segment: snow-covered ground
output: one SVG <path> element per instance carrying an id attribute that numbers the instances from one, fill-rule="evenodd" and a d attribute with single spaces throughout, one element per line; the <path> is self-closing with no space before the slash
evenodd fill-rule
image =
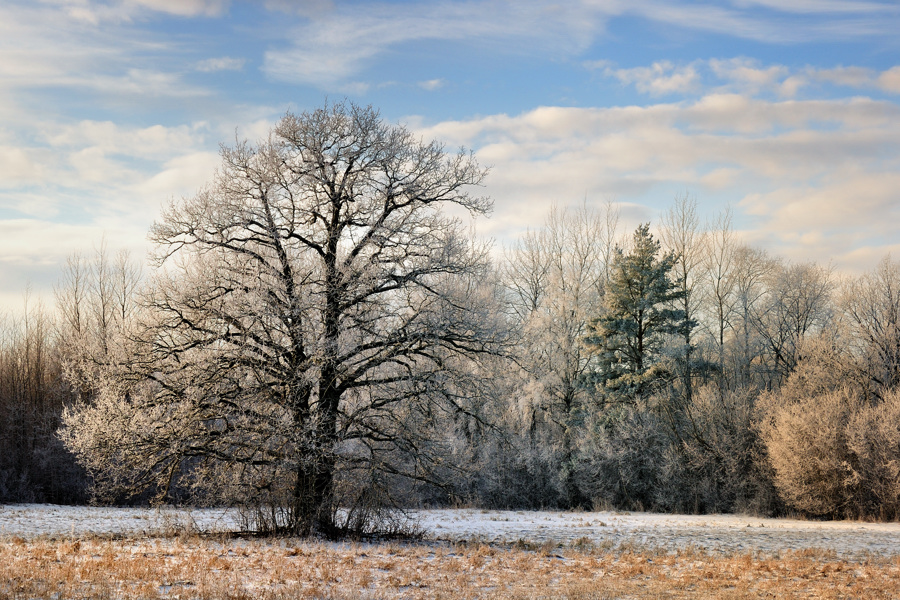
<path id="1" fill-rule="evenodd" d="M 239 528 L 236 513 L 225 509 L 188 509 L 165 508 L 158 509 L 142 508 L 67 506 L 44 504 L 13 504 L 0 506 L 0 537 L 20 536 L 27 539 L 40 536 L 55 537 L 59 536 L 112 535 L 156 535 L 186 531 L 219 532 L 235 531 Z"/>
<path id="2" fill-rule="evenodd" d="M 421 511 L 421 523 L 433 537 L 451 539 L 481 538 L 490 541 L 514 542 L 520 540 L 538 543 L 552 541 L 569 544 L 583 538 L 596 545 L 614 547 L 633 545 L 639 548 L 676 549 L 690 547 L 718 552 L 735 552 L 758 551 L 768 554 L 780 551 L 812 548 L 835 551 L 838 556 L 857 556 L 868 553 L 884 555 L 900 554 L 900 523 L 867 523 L 852 521 L 813 521 L 759 518 L 736 515 L 673 515 L 646 513 L 593 512 L 553 512 L 454 510 Z"/>
<path id="3" fill-rule="evenodd" d="M 768 554 L 785 550 L 819 549 L 832 550 L 841 558 L 867 554 L 900 555 L 900 524 L 845 521 L 820 522 L 785 519 L 766 519 L 734 515 L 697 516 L 607 512 L 500 511 L 469 509 L 419 510 L 412 514 L 430 537 L 443 540 L 482 540 L 488 542 L 573 543 L 577 541 L 612 548 L 632 545 L 637 549 L 674 549 L 690 547 L 717 552 L 759 551 Z M 193 530 L 208 532 L 233 531 L 239 529 L 235 512 L 219 509 L 160 509 L 81 507 L 49 505 L 0 505 L 0 537 L 77 536 L 90 535 L 148 535 Z"/>

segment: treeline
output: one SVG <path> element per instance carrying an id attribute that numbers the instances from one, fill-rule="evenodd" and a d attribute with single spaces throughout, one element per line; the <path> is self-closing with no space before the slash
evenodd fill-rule
<path id="1" fill-rule="evenodd" d="M 56 318 L 42 306 L 26 303 L 24 314 L 19 318 L 7 317 L 3 320 L 0 347 L 0 502 L 33 502 L 78 503 L 89 499 L 87 474 L 76 462 L 75 457 L 64 447 L 57 435 L 63 408 L 77 398 L 63 378 L 61 349 L 66 345 L 55 332 Z"/>
<path id="2" fill-rule="evenodd" d="M 4 318 L 0 348 L 0 502 L 85 503 L 91 499 L 91 478 L 58 436 L 65 408 L 91 401 L 91 371 L 109 362 L 114 345 L 123 338 L 122 323 L 132 317 L 137 306 L 135 294 L 140 277 L 140 268 L 124 251 L 110 257 L 104 242 L 89 257 L 77 252 L 68 259 L 55 292 L 55 303 L 50 309 L 39 302 L 31 302 L 27 293 L 23 310 L 17 315 Z"/>
<path id="3" fill-rule="evenodd" d="M 477 369 L 487 382 L 476 405 L 451 417 L 447 459 L 454 464 L 439 480 L 401 485 L 400 503 L 467 504 L 496 508 L 591 507 L 702 513 L 735 511 L 769 515 L 796 512 L 812 516 L 896 519 L 900 514 L 900 266 L 888 257 L 862 277 L 841 277 L 828 267 L 813 263 L 791 263 L 739 243 L 726 213 L 702 223 L 693 200 L 678 198 L 654 234 L 643 226 L 628 240 L 620 230 L 615 206 L 551 210 L 544 225 L 507 249 L 489 284 L 509 333 L 503 353 L 484 357 Z M 18 319 L 5 319 L 0 358 L 0 500 L 80 503 L 90 499 L 90 478 L 57 436 L 64 407 L 91 401 L 91 366 L 99 370 L 120 350 L 125 324 L 138 313 L 139 268 L 122 253 L 112 259 L 103 245 L 91 258 L 73 254 L 64 269 L 52 309 L 31 302 Z M 627 357 L 629 343 L 641 341 L 641 356 Z M 627 289 L 644 275 L 643 289 Z"/>
<path id="4" fill-rule="evenodd" d="M 587 506 L 696 513 L 747 512 L 766 515 L 796 513 L 820 517 L 900 518 L 900 395 L 900 264 L 887 257 L 862 277 L 840 276 L 825 264 L 789 262 L 738 242 L 727 211 L 706 222 L 698 216 L 695 201 L 682 196 L 660 220 L 657 241 L 644 225 L 627 241 L 619 237 L 615 208 L 552 211 L 542 229 L 527 235 L 507 255 L 499 274 L 506 313 L 516 329 L 516 370 L 496 375 L 508 386 L 497 397 L 506 442 L 485 453 L 474 493 L 476 503 L 494 506 Z"/>
<path id="5" fill-rule="evenodd" d="M 145 278 L 126 254 L 110 255 L 103 244 L 89 257 L 73 255 L 61 275 L 52 310 L 29 305 L 21 318 L 6 321 L 0 356 L 0 501 L 186 502 L 240 506 L 251 529 L 306 535 L 391 529 L 393 506 L 455 505 L 514 508 L 615 508 L 699 513 L 725 512 L 895 519 L 900 515 L 900 264 L 887 258 L 861 277 L 842 277 L 826 264 L 789 262 L 740 243 L 728 211 L 703 220 L 691 198 L 680 196 L 657 224 L 623 232 L 615 206 L 552 209 L 542 227 L 525 235 L 498 259 L 441 205 L 479 215 L 490 211 L 490 200 L 467 193 L 487 175 L 470 154 L 447 155 L 441 145 L 384 122 L 373 108 L 339 103 L 309 113 L 285 115 L 265 142 L 222 148 L 222 168 L 198 195 L 172 203 L 152 229 L 155 269 Z"/>

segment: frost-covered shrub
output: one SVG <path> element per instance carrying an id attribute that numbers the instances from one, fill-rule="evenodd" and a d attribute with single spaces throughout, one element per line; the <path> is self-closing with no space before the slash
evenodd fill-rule
<path id="1" fill-rule="evenodd" d="M 853 392 L 845 388 L 820 394 L 808 395 L 792 398 L 774 409 L 770 418 L 764 423 L 763 435 L 775 476 L 775 484 L 788 505 L 810 515 L 834 517 L 856 516 L 860 487 L 859 475 L 855 467 L 855 458 L 848 445 L 847 432 L 851 418 L 860 410 L 860 402 Z"/>
<path id="2" fill-rule="evenodd" d="M 896 519 L 900 515 L 900 390 L 888 391 L 881 400 L 868 393 L 866 381 L 860 379 L 852 362 L 835 360 L 837 354 L 819 351 L 810 355 L 778 393 L 767 394 L 761 399 L 764 415 L 760 428 L 775 477 L 775 485 L 788 506 L 814 516 Z"/>
<path id="3" fill-rule="evenodd" d="M 764 448 L 754 427 L 755 393 L 750 390 L 720 392 L 715 386 L 706 386 L 696 390 L 679 423 L 664 458 L 656 505 L 666 511 L 702 513 L 741 512 L 757 514 L 771 514 L 775 508 L 776 497 L 767 465 L 761 458 Z"/>
<path id="4" fill-rule="evenodd" d="M 755 514 L 772 514 L 777 508 L 777 498 L 767 463 L 762 459 L 764 448 L 754 427 L 755 394 L 747 391 L 720 393 L 714 385 L 696 389 L 691 401 L 676 411 L 660 397 L 651 398 L 652 404 L 620 407 L 594 417 L 582 445 L 579 476 L 584 492 L 602 506 L 689 513 L 748 512 Z"/>
<path id="5" fill-rule="evenodd" d="M 872 504 L 866 500 L 867 492 L 863 474 L 869 468 L 860 463 L 861 455 L 849 446 L 852 427 L 869 408 L 868 381 L 851 356 L 847 356 L 833 341 L 818 339 L 807 344 L 804 356 L 780 390 L 762 395 L 759 401 L 760 411 L 759 429 L 764 442 L 778 492 L 788 507 L 813 516 L 832 517 L 854 517 L 872 514 Z M 864 445 L 863 439 L 857 436 L 859 444 Z"/>
<path id="6" fill-rule="evenodd" d="M 560 508 L 566 505 L 560 475 L 563 467 L 560 452 L 550 447 L 532 443 L 526 434 L 501 440 L 494 440 L 489 448 L 484 449 L 489 451 L 472 481 L 472 487 L 468 496 L 472 504 L 492 509 L 527 509 Z"/>
<path id="7" fill-rule="evenodd" d="M 862 501 L 862 510 L 866 515 L 883 519 L 900 519 L 900 390 L 893 390 L 886 395 L 883 402 L 873 405 L 865 406 L 849 419 L 846 437 L 849 450 L 854 456 L 860 490 L 863 494 Z"/>
<path id="8" fill-rule="evenodd" d="M 596 506 L 610 506 L 634 510 L 648 510 L 655 507 L 662 474 L 664 458 L 670 443 L 663 421 L 645 406 L 620 406 L 595 417 L 586 436 L 580 457 L 578 474 L 583 493 L 594 500 Z"/>

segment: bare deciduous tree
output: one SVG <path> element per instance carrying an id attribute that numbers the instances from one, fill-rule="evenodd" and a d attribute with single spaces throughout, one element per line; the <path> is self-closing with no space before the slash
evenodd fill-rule
<path id="1" fill-rule="evenodd" d="M 690 404 L 693 395 L 694 363 L 694 347 L 693 330 L 697 323 L 698 310 L 701 300 L 701 287 L 696 283 L 703 278 L 704 258 L 703 254 L 706 232 L 701 226 L 697 211 L 696 199 L 687 194 L 676 197 L 673 205 L 663 216 L 660 231 L 661 242 L 675 256 L 672 271 L 673 282 L 680 292 L 676 301 L 677 308 L 683 313 L 685 325 L 677 332 L 682 341 L 678 354 L 678 366 L 682 389 L 684 404 Z"/>
<path id="2" fill-rule="evenodd" d="M 754 319 L 757 329 L 765 342 L 767 351 L 771 357 L 774 372 L 781 378 L 787 377 L 802 358 L 804 341 L 809 337 L 827 331 L 834 312 L 831 300 L 834 284 L 831 269 L 812 263 L 801 263 L 789 265 L 782 265 L 772 272 L 768 285 L 768 299 Z"/>
<path id="3" fill-rule="evenodd" d="M 889 390 L 900 385 L 900 263 L 891 260 L 888 256 L 871 272 L 848 282 L 843 290 L 842 305 L 850 320 L 858 345 L 874 387 L 873 392 L 880 398 Z"/>
<path id="4" fill-rule="evenodd" d="M 726 371 L 725 358 L 726 333 L 732 326 L 732 319 L 736 306 L 735 290 L 737 286 L 735 267 L 737 249 L 731 224 L 732 216 L 730 208 L 719 214 L 709 227 L 703 257 L 705 276 L 709 292 L 708 301 L 713 317 L 711 327 L 718 355 L 718 379 L 720 394 L 724 397 Z"/>
<path id="5" fill-rule="evenodd" d="M 255 505 L 272 515 L 269 525 L 297 534 L 334 531 L 339 491 L 355 485 L 360 494 L 375 494 L 380 478 L 399 475 L 425 479 L 441 448 L 435 429 L 450 412 L 472 412 L 473 389 L 481 384 L 469 358 L 491 349 L 497 328 L 491 287 L 481 284 L 487 272 L 486 248 L 473 242 L 459 221 L 441 213 L 441 205 L 457 205 L 475 215 L 489 212 L 491 202 L 466 190 L 481 183 L 486 173 L 468 153 L 448 154 L 438 142 L 422 143 L 403 127 L 386 124 L 375 110 L 340 102 L 301 115 L 287 114 L 261 144 L 241 142 L 222 150 L 222 164 L 213 181 L 193 197 L 172 204 L 150 232 L 158 248 L 158 269 L 145 303 L 146 311 L 130 369 L 119 369 L 104 380 L 99 401 L 67 415 L 66 441 L 112 490 L 150 488 L 159 495 L 192 487 Z"/>
<path id="6" fill-rule="evenodd" d="M 521 326 L 522 336 L 519 349 L 520 363 L 535 383 L 536 396 L 528 408 L 530 429 L 533 435 L 540 417 L 549 421 L 556 430 L 546 443 L 559 448 L 562 474 L 563 503 L 571 506 L 585 503 L 574 482 L 573 456 L 579 412 L 585 400 L 587 390 L 584 379 L 590 366 L 591 352 L 583 342 L 589 323 L 601 310 L 609 265 L 605 262 L 614 248 L 618 213 L 612 205 L 606 205 L 601 212 L 584 206 L 571 210 L 551 209 L 542 230 L 526 234 L 510 253 L 504 277 L 513 313 Z"/>
<path id="7" fill-rule="evenodd" d="M 88 401 L 95 391 L 90 386 L 96 375 L 96 371 L 124 358 L 122 345 L 126 343 L 127 331 L 133 323 L 137 309 L 136 295 L 141 278 L 141 269 L 125 250 L 118 252 L 112 260 L 105 244 L 102 240 L 91 262 L 78 253 L 73 253 L 67 260 L 61 280 L 54 290 L 58 316 L 55 334 L 59 342 L 61 365 L 70 384 L 81 401 Z"/>
<path id="8" fill-rule="evenodd" d="M 735 371 L 734 376 L 739 387 L 750 387 L 759 384 L 755 380 L 754 362 L 763 351 L 764 343 L 756 328 L 757 318 L 764 303 L 767 291 L 766 282 L 770 280 L 771 274 L 778 264 L 763 251 L 746 246 L 740 246 L 735 250 L 733 270 L 735 303 L 735 314 L 733 318 L 737 321 L 736 326 Z"/>

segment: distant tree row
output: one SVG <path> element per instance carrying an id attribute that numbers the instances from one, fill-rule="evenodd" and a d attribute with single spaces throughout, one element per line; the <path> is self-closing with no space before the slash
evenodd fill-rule
<path id="1" fill-rule="evenodd" d="M 3 318 L 0 346 L 0 501 L 79 503 L 90 500 L 90 477 L 57 435 L 63 411 L 68 406 L 91 400 L 91 382 L 100 366 L 108 363 L 124 336 L 124 325 L 132 319 L 137 308 L 134 295 L 140 278 L 140 268 L 123 252 L 111 258 L 103 242 L 90 258 L 77 253 L 69 257 L 56 293 L 55 311 L 29 300 L 28 293 L 21 316 Z"/>
<path id="2" fill-rule="evenodd" d="M 385 124 L 373 109 L 342 103 L 283 119 L 265 142 L 225 148 L 217 177 L 195 196 L 172 204 L 150 232 L 159 252 L 148 278 L 123 254 L 111 259 L 102 245 L 90 261 L 74 255 L 61 278 L 53 314 L 32 306 L 21 321 L 8 324 L 0 355 L 0 499 L 12 500 L 145 502 L 174 501 L 237 505 L 254 529 L 305 534 L 359 533 L 400 526 L 392 507 L 465 504 L 493 507 L 619 508 L 689 512 L 799 513 L 824 517 L 900 518 L 900 265 L 888 258 L 865 276 L 840 278 L 826 265 L 787 262 L 739 243 L 727 210 L 704 223 L 689 196 L 678 197 L 655 229 L 643 223 L 629 236 L 620 229 L 615 205 L 551 210 L 542 228 L 526 234 L 498 261 L 441 207 L 454 206 L 476 216 L 490 210 L 490 200 L 469 193 L 486 175 L 470 155 L 416 140 L 405 128 Z"/>
<path id="3" fill-rule="evenodd" d="M 789 263 L 738 243 L 727 210 L 709 223 L 700 223 L 693 199 L 681 196 L 661 220 L 658 242 L 644 224 L 627 240 L 619 239 L 614 208 L 552 211 L 543 229 L 527 236 L 508 253 L 501 277 L 521 360 L 505 397 L 514 399 L 519 425 L 510 424 L 506 434 L 516 447 L 501 464 L 481 471 L 500 474 L 484 496 L 506 506 L 510 498 L 531 498 L 531 506 L 606 506 L 686 512 L 750 512 L 773 514 L 795 511 L 819 517 L 900 517 L 900 426 L 897 391 L 900 342 L 900 264 L 886 257 L 875 270 L 857 278 L 838 278 L 830 268 L 811 263 Z M 519 486 L 515 495 L 498 493 Z"/>

